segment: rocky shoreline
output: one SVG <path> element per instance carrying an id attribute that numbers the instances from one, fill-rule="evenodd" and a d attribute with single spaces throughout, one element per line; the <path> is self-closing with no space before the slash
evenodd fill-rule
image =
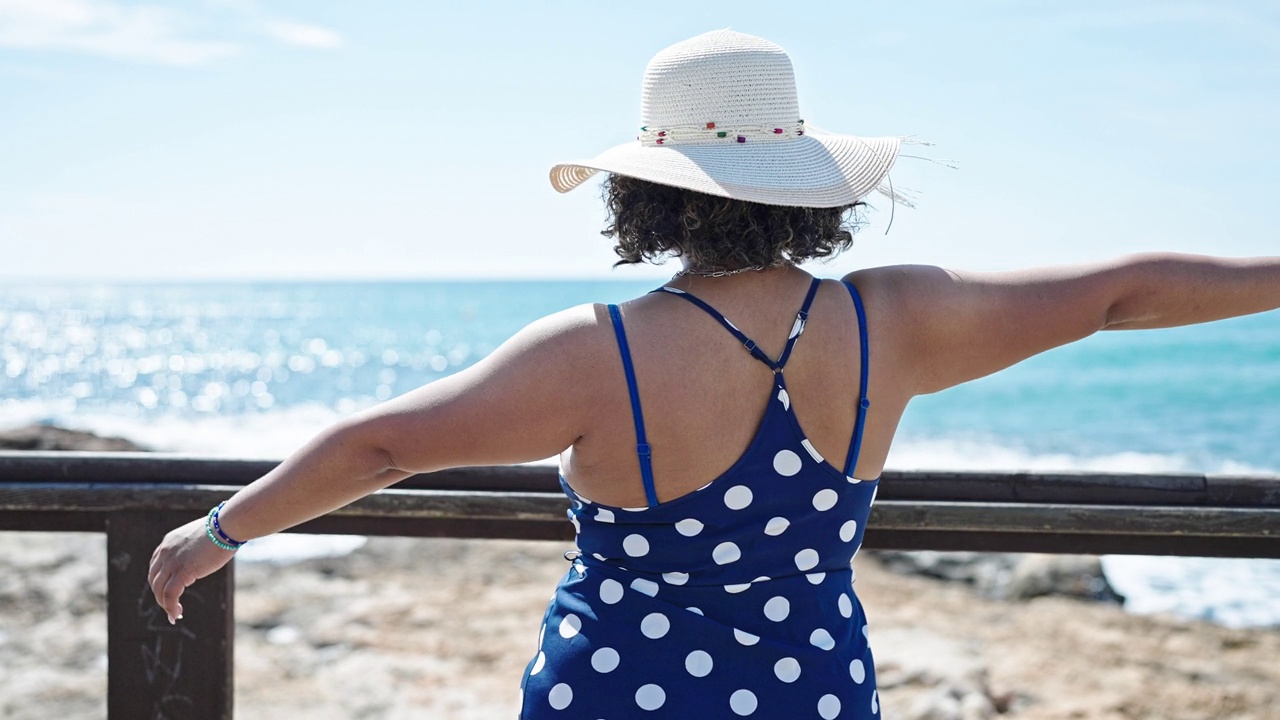
<path id="1" fill-rule="evenodd" d="M 344 557 L 314 559 L 287 565 L 240 563 L 237 568 L 236 716 L 242 720 L 300 717 L 319 720 L 348 718 L 474 720 L 515 716 L 519 679 L 536 643 L 537 627 L 551 588 L 566 568 L 561 543 L 372 537 L 364 547 Z M 1196 621 L 1127 615 L 1118 605 L 1052 595 L 1014 602 L 983 597 L 966 584 L 892 573 L 870 555 L 857 559 L 857 589 L 867 608 L 885 718 L 904 720 L 979 720 L 988 718 L 1113 720 L 1272 719 L 1280 716 L 1280 630 L 1234 630 Z M 0 718 L 83 720 L 105 717 L 105 541 L 98 535 L 0 532 Z"/>
<path id="2" fill-rule="evenodd" d="M 1124 613 L 1093 557 L 974 553 L 866 552 L 856 560 L 857 590 L 867 609 L 885 718 L 901 720 L 984 720 L 990 718 L 1112 720 L 1263 720 L 1280 718 L 1280 629 L 1243 631 L 1172 617 L 1140 617 Z M 237 563 L 236 717 L 243 720 L 289 717 L 472 720 L 513 717 L 518 710 L 518 682 L 536 643 L 537 627 L 551 589 L 566 568 L 563 543 L 372 537 L 365 546 L 346 556 L 282 564 Z M 92 534 L 0 532 L 0 717 L 14 720 L 103 718 L 106 712 L 105 538 Z M 0 447 L 32 449 L 142 449 L 125 441 L 36 426 L 0 434 Z"/>

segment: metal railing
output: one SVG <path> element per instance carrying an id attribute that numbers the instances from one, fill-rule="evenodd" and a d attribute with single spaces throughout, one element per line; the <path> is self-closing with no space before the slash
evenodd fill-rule
<path id="1" fill-rule="evenodd" d="M 0 530 L 102 532 L 107 534 L 108 717 L 112 720 L 211 718 L 229 720 L 233 713 L 234 563 L 189 589 L 183 597 L 188 618 L 172 626 L 152 600 L 146 577 L 151 552 L 168 530 L 192 519 L 275 466 L 273 462 L 198 458 L 144 453 L 84 453 L 0 452 Z M 916 549 L 1021 552 L 1280 557 L 1280 477 L 1177 474 L 1170 475 L 992 472 L 886 472 L 865 533 L 864 546 L 871 549 Z M 572 541 L 573 529 L 564 517 L 569 501 L 561 494 L 554 467 L 467 468 L 416 476 L 290 532 Z"/>

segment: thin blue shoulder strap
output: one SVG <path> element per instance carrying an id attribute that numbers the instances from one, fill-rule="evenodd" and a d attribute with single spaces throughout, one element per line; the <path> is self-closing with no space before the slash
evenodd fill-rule
<path id="1" fill-rule="evenodd" d="M 651 292 L 666 292 L 683 298 L 700 308 L 719 322 L 737 339 L 744 345 L 751 355 L 765 364 L 777 373 L 783 369 L 805 325 L 813 300 L 821 283 L 814 277 L 793 325 L 791 333 L 783 352 L 778 360 L 774 361 L 749 338 L 739 330 L 718 311 L 698 297 L 678 289 L 664 286 Z"/>
<path id="2" fill-rule="evenodd" d="M 821 281 L 815 277 L 812 281 L 809 289 L 795 320 L 785 348 L 777 363 L 778 368 L 784 367 L 796 343 L 803 331 L 813 301 Z"/>
<path id="3" fill-rule="evenodd" d="M 845 282 L 854 304 L 857 316 L 860 347 L 860 380 L 859 401 L 855 428 L 846 462 L 845 476 L 852 477 L 860 452 L 867 410 L 870 404 L 867 396 L 868 388 L 868 375 L 869 353 L 866 317 L 863 302 L 853 283 Z"/>
<path id="4" fill-rule="evenodd" d="M 683 298 L 701 309 L 715 319 L 740 342 L 741 342 L 751 355 L 766 365 L 772 370 L 777 371 L 781 369 L 781 365 L 775 362 L 749 338 L 743 333 L 718 311 L 700 298 L 679 289 L 663 286 L 650 292 L 665 292 Z"/>
<path id="5" fill-rule="evenodd" d="M 651 449 L 647 441 L 637 385 L 627 338 L 618 306 L 610 303 L 608 309 L 621 355 L 628 387 L 636 435 L 637 444 L 636 448 L 646 499 L 650 507 L 658 505 L 651 464 Z"/>

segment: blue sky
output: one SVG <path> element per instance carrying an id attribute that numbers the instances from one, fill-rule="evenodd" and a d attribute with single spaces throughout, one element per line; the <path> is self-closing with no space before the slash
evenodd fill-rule
<path id="1" fill-rule="evenodd" d="M 639 85 L 645 64 L 661 47 L 723 26 L 766 37 L 789 49 L 807 122 L 841 133 L 914 135 L 936 144 L 915 152 L 958 162 L 959 170 L 905 158 L 895 167 L 893 184 L 920 192 L 916 210 L 896 209 L 888 236 L 889 205 L 879 201 L 854 250 L 816 272 L 835 275 L 865 265 L 913 261 L 979 269 L 1080 261 L 1152 249 L 1242 255 L 1280 253 L 1273 210 L 1280 183 L 1280 9 L 1274 2 L 943 2 L 735 3 L 285 2 L 214 0 L 169 3 L 98 0 L 0 0 L 0 276 L 16 278 L 173 279 L 229 278 L 661 277 L 671 270 L 614 269 L 595 184 L 561 197 L 548 186 L 547 169 L 557 161 L 582 158 L 633 137 L 639 124 Z"/>

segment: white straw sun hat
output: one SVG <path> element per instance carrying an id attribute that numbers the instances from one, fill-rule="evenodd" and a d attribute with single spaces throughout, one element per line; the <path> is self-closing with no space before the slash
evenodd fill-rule
<path id="1" fill-rule="evenodd" d="M 557 192 L 569 192 L 600 170 L 719 196 L 766 204 L 817 208 L 850 205 L 875 190 L 901 201 L 891 188 L 882 186 L 899 152 L 903 137 L 861 137 L 823 133 L 806 124 L 799 109 L 791 60 L 780 46 L 758 37 L 727 30 L 709 32 L 668 47 L 657 54 L 646 68 L 642 93 L 642 129 L 636 140 L 612 148 L 592 159 L 554 165 L 549 176 Z"/>

